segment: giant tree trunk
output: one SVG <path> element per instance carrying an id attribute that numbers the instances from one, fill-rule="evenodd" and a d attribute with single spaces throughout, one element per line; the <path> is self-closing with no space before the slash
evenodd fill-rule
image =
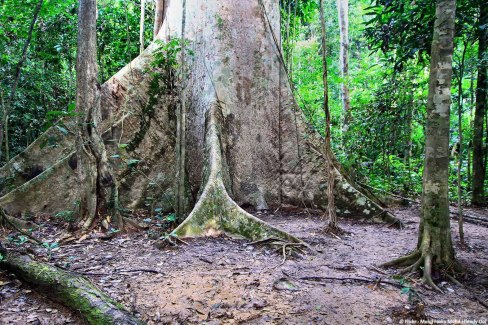
<path id="1" fill-rule="evenodd" d="M 479 23 L 480 27 L 478 31 L 478 72 L 476 94 L 476 107 L 473 128 L 473 156 L 472 201 L 473 205 L 481 205 L 486 204 L 484 197 L 484 184 L 486 173 L 486 168 L 483 145 L 484 129 L 484 121 L 486 113 L 488 80 L 487 73 L 488 65 L 486 55 L 488 48 L 488 17 L 488 10 L 483 3 L 480 7 Z"/>
<path id="2" fill-rule="evenodd" d="M 187 54 L 182 70 L 184 90 L 176 99 L 177 83 L 171 78 L 175 75 L 151 63 L 159 45 L 154 42 L 137 58 L 103 85 L 101 91 L 102 121 L 98 126 L 117 171 L 121 204 L 130 209 L 151 205 L 164 211 L 175 211 L 177 200 L 185 202 L 182 216 L 189 216 L 174 233 L 180 235 L 196 235 L 205 233 L 228 232 L 255 239 L 265 236 L 276 236 L 289 240 L 296 240 L 255 219 L 240 208 L 273 209 L 289 205 L 323 210 L 327 207 L 326 190 L 328 184 L 320 137 L 306 125 L 288 84 L 278 41 L 280 37 L 278 1 L 174 0 L 169 2 L 166 17 L 157 38 L 165 40 L 173 38 L 186 39 L 191 55 Z M 0 170 L 0 176 L 6 181 L 0 202 L 11 214 L 33 212 L 57 212 L 76 200 L 79 194 L 70 189 L 77 188 L 73 172 L 77 167 L 69 157 L 73 140 L 72 134 L 63 135 L 54 127 Z M 338 214 L 360 219 L 396 221 L 392 216 L 362 194 L 341 174 L 339 165 L 334 160 L 335 194 Z M 178 101 L 185 103 L 186 114 L 177 114 Z M 41 191 L 49 184 L 54 195 L 48 197 Z M 54 138 L 58 140 L 55 146 L 40 146 Z M 25 203 L 18 193 L 26 193 L 31 200 Z M 61 182 L 53 179 L 54 175 L 62 176 Z M 176 150 L 177 145 L 186 147 L 184 151 Z M 184 191 L 179 191 L 177 184 L 184 185 Z M 116 144 L 124 145 L 123 153 Z M 186 20 L 183 36 L 183 16 Z M 184 1 L 187 10 L 183 15 Z"/>
<path id="3" fill-rule="evenodd" d="M 407 270 L 415 270 L 423 266 L 424 281 L 430 285 L 436 287 L 431 278 L 432 269 L 451 268 L 455 263 L 454 251 L 451 237 L 448 190 L 449 150 L 450 111 L 451 99 L 452 61 L 455 14 L 456 4 L 455 0 L 438 0 L 436 7 L 436 17 L 432 44 L 429 85 L 429 90 L 427 106 L 426 146 L 423 181 L 422 210 L 422 218 L 419 231 L 417 250 L 410 255 L 386 264 L 410 265 Z"/>

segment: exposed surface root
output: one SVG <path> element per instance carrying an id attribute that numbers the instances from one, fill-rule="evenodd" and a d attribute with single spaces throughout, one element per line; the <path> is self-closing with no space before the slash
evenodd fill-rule
<path id="1" fill-rule="evenodd" d="M 12 217 L 6 214 L 4 210 L 0 208 L 0 226 L 8 228 L 19 232 L 23 235 L 26 236 L 38 244 L 41 244 L 41 241 L 24 230 L 24 229 L 29 228 L 33 228 L 34 224 L 25 221 L 14 217 Z"/>
<path id="2" fill-rule="evenodd" d="M 204 179 L 204 189 L 198 201 L 189 216 L 171 234 L 180 237 L 188 237 L 205 235 L 209 236 L 223 233 L 265 243 L 278 242 L 284 246 L 281 241 L 306 246 L 301 240 L 264 222 L 248 213 L 236 204 L 229 196 L 222 179 L 223 169 L 220 128 L 222 118 L 219 105 L 212 102 L 207 116 L 206 131 L 206 154 L 208 158 L 207 164 L 209 172 Z M 288 249 L 293 248 L 289 244 Z"/>
<path id="3" fill-rule="evenodd" d="M 310 246 L 303 242 L 292 242 L 279 238 L 275 237 L 271 237 L 249 243 L 250 245 L 261 246 L 268 246 L 275 247 L 275 252 L 282 255 L 282 259 L 281 263 L 276 266 L 277 267 L 282 265 L 286 262 L 287 258 L 293 256 L 297 255 L 297 253 L 306 254 L 305 248 L 306 249 L 311 251 L 312 249 Z"/>
<path id="4" fill-rule="evenodd" d="M 126 231 L 128 231 L 132 229 L 135 230 L 142 230 L 147 228 L 147 226 L 142 225 L 133 219 L 128 217 L 121 217 L 122 221 L 123 221 L 122 228 L 121 230 Z"/>
<path id="5" fill-rule="evenodd" d="M 332 236 L 338 239 L 342 239 L 339 237 L 341 236 L 349 233 L 337 225 L 333 225 L 329 224 L 321 231 L 325 234 L 331 235 Z"/>
<path id="6" fill-rule="evenodd" d="M 432 278 L 432 271 L 433 267 L 432 262 L 432 255 L 429 253 L 423 253 L 417 250 L 412 253 L 408 255 L 383 264 L 382 266 L 407 266 L 399 272 L 402 274 L 404 274 L 421 270 L 423 274 L 422 280 L 424 284 L 437 291 L 441 293 L 443 292 L 434 282 Z"/>
<path id="7" fill-rule="evenodd" d="M 405 266 L 410 264 L 416 261 L 421 255 L 420 251 L 416 250 L 410 254 L 396 259 L 381 265 L 382 267 L 401 266 Z"/>

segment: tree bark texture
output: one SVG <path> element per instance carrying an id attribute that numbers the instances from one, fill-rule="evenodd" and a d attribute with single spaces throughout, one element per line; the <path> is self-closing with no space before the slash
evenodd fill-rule
<path id="1" fill-rule="evenodd" d="M 452 67 L 452 59 L 456 4 L 455 0 L 439 0 L 436 7 L 436 18 L 432 46 L 429 85 L 429 92 L 427 106 L 426 142 L 423 183 L 422 210 L 422 219 L 420 227 L 418 247 L 421 251 L 432 255 L 433 263 L 437 265 L 449 266 L 454 260 L 454 252 L 452 244 L 449 211 L 448 182 L 449 160 L 449 143 Z"/>
<path id="2" fill-rule="evenodd" d="M 155 0 L 155 16 L 153 32 L 154 36 L 154 39 L 156 39 L 159 32 L 163 23 L 164 17 L 166 14 L 166 6 L 169 0 Z"/>
<path id="3" fill-rule="evenodd" d="M 476 94 L 476 106 L 473 127 L 473 157 L 472 164 L 473 168 L 472 181 L 472 203 L 479 206 L 486 204 L 484 193 L 484 185 L 486 174 L 486 163 L 484 151 L 488 149 L 483 148 L 483 139 L 485 135 L 484 128 L 484 120 L 486 115 L 488 80 L 488 59 L 487 55 L 488 51 L 488 9 L 484 3 L 480 7 L 478 38 L 478 70 Z"/>
<path id="4" fill-rule="evenodd" d="M 112 167 L 109 163 L 106 149 L 102 138 L 99 132 L 98 127 L 102 120 L 100 108 L 100 88 L 97 78 L 98 74 L 96 50 L 96 21 L 97 11 L 96 0 L 81 0 L 79 4 L 78 25 L 77 82 L 76 111 L 77 113 L 76 162 L 73 162 L 77 167 L 80 190 L 79 211 L 79 217 L 84 221 L 83 228 L 89 227 L 97 214 L 104 214 L 110 211 L 116 214 L 118 198 L 118 191 L 115 177 L 112 171 Z M 121 220 L 117 220 L 119 226 L 121 226 Z"/>
<path id="5" fill-rule="evenodd" d="M 340 65 L 342 82 L 341 83 L 341 92 L 342 102 L 344 117 L 344 130 L 347 131 L 351 116 L 350 107 L 350 99 L 348 82 L 349 70 L 349 33 L 348 4 L 348 0 L 337 0 L 338 17 L 340 33 Z"/>
<path id="6" fill-rule="evenodd" d="M 454 249 L 452 244 L 450 222 L 448 190 L 449 153 L 449 137 L 451 94 L 453 41 L 454 35 L 456 4 L 455 0 L 439 0 L 436 4 L 436 15 L 431 52 L 429 87 L 427 106 L 426 140 L 423 182 L 422 209 L 422 217 L 419 229 L 417 249 L 409 255 L 385 264 L 386 265 L 399 265 L 408 266 L 404 271 L 414 271 L 422 267 L 424 282 L 434 288 L 439 289 L 434 283 L 431 276 L 433 269 L 443 269 L 447 270 L 455 265 Z"/>

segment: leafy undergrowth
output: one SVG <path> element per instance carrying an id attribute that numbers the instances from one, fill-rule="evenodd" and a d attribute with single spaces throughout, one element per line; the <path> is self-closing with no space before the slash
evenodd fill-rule
<path id="1" fill-rule="evenodd" d="M 404 254 L 415 247 L 419 210 L 414 207 L 394 211 L 406 224 L 406 230 L 397 230 L 381 225 L 341 220 L 341 225 L 349 234 L 340 239 L 323 236 L 320 231 L 323 223 L 318 216 L 310 216 L 304 211 L 282 211 L 275 215 L 256 214 L 281 229 L 286 230 L 310 243 L 317 253 L 283 261 L 283 257 L 279 253 L 252 245 L 247 241 L 223 237 L 188 240 L 178 247 L 159 249 L 155 238 L 166 231 L 156 217 L 146 221 L 152 225 L 147 231 L 133 234 L 119 234 L 114 237 L 95 232 L 89 236 L 60 245 L 54 244 L 63 234 L 62 227 L 48 223 L 35 234 L 48 244 L 42 247 L 30 244 L 28 240 L 10 233 L 10 244 L 53 264 L 85 275 L 114 298 L 150 324 L 383 324 L 411 320 L 486 320 L 487 310 L 480 302 L 487 302 L 488 267 L 486 262 L 488 254 L 488 227 L 466 223 L 465 229 L 470 247 L 462 250 L 458 247 L 458 257 L 467 270 L 467 274 L 459 278 L 467 287 L 440 281 L 439 286 L 446 292 L 440 295 L 419 285 L 417 276 L 394 277 L 394 270 L 385 270 L 374 266 Z M 82 324 L 79 315 L 43 298 L 5 272 L 0 275 L 0 324 Z M 467 211 L 482 218 L 488 217 L 487 210 Z M 453 221 L 454 239 L 457 243 L 457 223 Z"/>

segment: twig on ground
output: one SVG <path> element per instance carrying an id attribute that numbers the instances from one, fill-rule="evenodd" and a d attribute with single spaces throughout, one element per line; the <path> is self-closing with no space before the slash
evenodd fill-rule
<path id="1" fill-rule="evenodd" d="M 138 273 L 136 272 L 147 273 L 158 274 L 165 275 L 165 273 L 152 269 L 134 269 L 130 270 L 116 270 L 112 272 L 103 273 L 89 272 L 83 272 L 71 271 L 81 275 L 94 276 L 106 276 L 123 273 Z"/>
<path id="2" fill-rule="evenodd" d="M 389 274 L 385 271 L 378 268 L 373 265 L 372 265 L 368 268 L 376 272 L 384 275 L 388 275 Z"/>
<path id="3" fill-rule="evenodd" d="M 310 281 L 315 282 L 321 284 L 325 284 L 325 281 L 329 280 L 330 281 L 352 281 L 357 282 L 374 283 L 374 284 L 378 283 L 378 279 L 365 278 L 345 277 L 327 277 L 311 276 L 307 276 L 305 277 L 301 277 L 297 279 L 299 280 Z M 402 286 L 398 283 L 386 280 L 383 280 L 380 278 L 381 283 L 388 284 L 397 288 L 402 288 Z"/>

